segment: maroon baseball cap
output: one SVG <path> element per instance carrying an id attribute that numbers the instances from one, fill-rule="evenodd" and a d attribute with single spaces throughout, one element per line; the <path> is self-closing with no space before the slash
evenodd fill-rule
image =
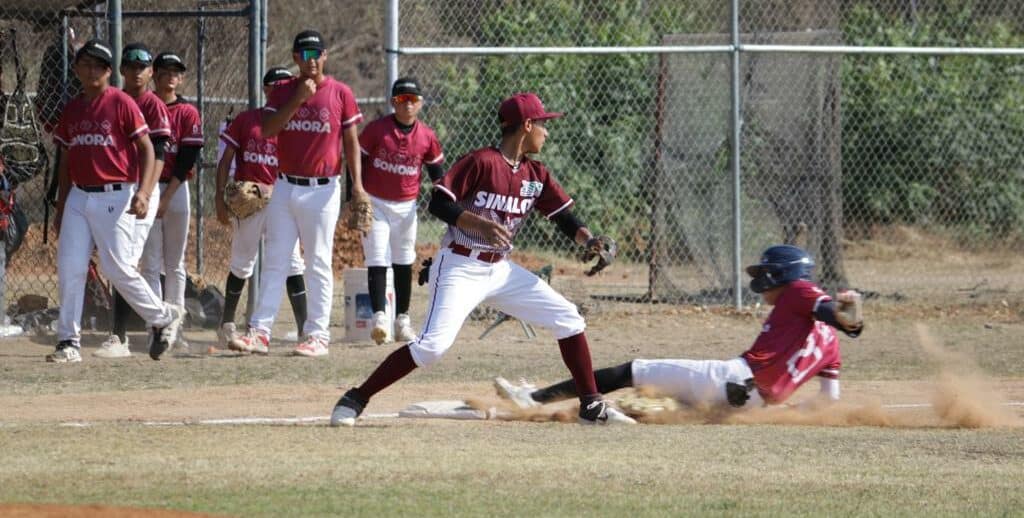
<path id="1" fill-rule="evenodd" d="M 498 116 L 501 126 L 518 125 L 528 119 L 536 121 L 562 117 L 564 114 L 560 112 L 547 112 L 538 96 L 530 92 L 517 93 L 501 102 L 498 112 Z"/>

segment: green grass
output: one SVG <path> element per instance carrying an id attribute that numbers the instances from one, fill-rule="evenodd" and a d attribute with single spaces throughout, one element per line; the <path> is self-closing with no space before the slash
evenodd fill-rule
<path id="1" fill-rule="evenodd" d="M 0 501 L 97 503 L 190 510 L 241 516 L 319 515 L 394 516 L 496 515 L 505 516 L 736 514 L 772 515 L 1019 514 L 1024 505 L 1024 460 L 1018 431 L 910 430 L 752 426 L 645 426 L 633 429 L 589 429 L 571 425 L 473 422 L 389 425 L 340 430 L 323 427 L 177 427 L 101 426 L 85 429 L 40 427 L 0 429 L 6 460 L 0 468 Z"/>

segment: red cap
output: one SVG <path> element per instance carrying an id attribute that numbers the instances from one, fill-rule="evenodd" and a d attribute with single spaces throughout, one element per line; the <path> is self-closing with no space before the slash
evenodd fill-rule
<path id="1" fill-rule="evenodd" d="M 533 120 L 544 120 L 556 118 L 563 116 L 563 113 L 557 112 L 546 112 L 544 107 L 538 96 L 533 93 L 528 92 L 524 93 L 517 93 L 501 102 L 498 112 L 498 116 L 501 126 L 518 125 L 528 119 Z"/>

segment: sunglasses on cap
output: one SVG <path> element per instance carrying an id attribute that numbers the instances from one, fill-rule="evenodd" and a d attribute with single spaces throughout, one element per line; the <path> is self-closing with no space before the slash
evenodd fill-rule
<path id="1" fill-rule="evenodd" d="M 423 97 L 413 94 L 400 94 L 392 97 L 393 102 L 400 104 L 411 103 L 415 104 L 420 101 Z"/>
<path id="2" fill-rule="evenodd" d="M 302 61 L 314 60 L 318 60 L 323 55 L 323 51 L 319 49 L 305 49 L 298 52 Z"/>
<path id="3" fill-rule="evenodd" d="M 153 59 L 151 53 L 143 49 L 131 49 L 126 52 L 123 57 L 123 61 L 150 65 Z"/>

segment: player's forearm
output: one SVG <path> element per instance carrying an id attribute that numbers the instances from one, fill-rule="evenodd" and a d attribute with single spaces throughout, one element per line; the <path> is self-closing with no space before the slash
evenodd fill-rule
<path id="1" fill-rule="evenodd" d="M 141 193 L 147 195 L 152 193 L 156 182 L 155 161 L 152 143 L 148 137 L 144 135 L 136 139 L 136 147 L 139 160 L 139 164 Z"/>
<path id="2" fill-rule="evenodd" d="M 361 176 L 362 163 L 361 154 L 358 141 L 358 131 L 356 126 L 353 125 L 343 130 L 343 143 L 346 162 L 351 179 L 353 192 L 364 192 Z"/>
<path id="3" fill-rule="evenodd" d="M 264 138 L 274 137 L 286 126 L 288 122 L 295 114 L 304 101 L 301 101 L 293 97 L 286 103 L 278 109 L 274 110 L 264 110 L 261 119 L 262 126 L 261 131 Z"/>
<path id="4" fill-rule="evenodd" d="M 230 147 L 227 147 L 218 163 L 216 179 L 216 193 L 218 197 L 222 197 L 226 186 L 229 175 L 231 163 L 234 158 L 234 149 Z"/>
<path id="5" fill-rule="evenodd" d="M 67 149 L 62 149 L 59 154 L 58 175 L 58 182 L 57 205 L 58 208 L 63 208 L 65 202 L 70 191 L 71 185 L 69 174 L 68 153 Z"/>

